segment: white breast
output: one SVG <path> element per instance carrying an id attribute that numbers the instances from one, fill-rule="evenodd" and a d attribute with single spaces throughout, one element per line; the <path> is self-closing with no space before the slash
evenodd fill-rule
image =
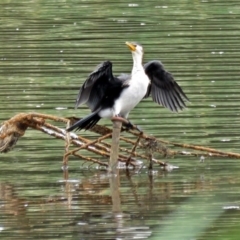
<path id="1" fill-rule="evenodd" d="M 122 117 L 127 118 L 130 111 L 142 100 L 146 93 L 149 84 L 149 80 L 146 74 L 145 73 L 144 69 L 141 69 L 134 73 L 129 83 L 129 87 L 123 90 L 118 100 L 116 100 L 113 108 L 114 110 L 114 114 Z"/>

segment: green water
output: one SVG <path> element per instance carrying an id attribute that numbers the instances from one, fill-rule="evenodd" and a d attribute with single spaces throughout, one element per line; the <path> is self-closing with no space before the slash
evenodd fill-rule
<path id="1" fill-rule="evenodd" d="M 226 151 L 239 152 L 239 112 L 240 108 L 239 97 L 240 32 L 239 23 L 240 6 L 238 1 L 192 1 L 188 0 L 176 1 L 85 1 L 70 0 L 66 1 L 42 0 L 11 1 L 3 0 L 0 4 L 0 120 L 3 121 L 20 112 L 37 112 L 67 117 L 72 116 L 82 117 L 90 112 L 86 107 L 74 110 L 75 99 L 79 88 L 90 72 L 103 60 L 112 60 L 115 75 L 131 71 L 132 63 L 131 55 L 124 41 L 137 41 L 143 45 L 145 51 L 144 62 L 154 59 L 161 60 L 182 87 L 191 101 L 187 109 L 177 115 L 158 106 L 149 99 L 144 100 L 130 114 L 131 121 L 138 125 L 147 133 L 166 140 L 207 146 Z M 69 165 L 69 182 L 64 182 L 61 167 L 65 143 L 33 130 L 28 130 L 12 152 L 0 155 L 0 239 L 179 239 L 239 239 L 239 220 L 240 168 L 238 159 L 206 158 L 204 162 L 200 162 L 200 157 L 177 157 L 166 160 L 179 168 L 169 173 L 165 173 L 155 165 L 154 175 L 150 177 L 146 168 L 126 174 L 124 170 L 120 172 L 120 197 L 117 206 L 121 213 L 115 214 L 109 185 L 110 177 L 103 171 L 94 166 L 90 167 L 79 159 L 71 158 Z M 102 125 L 112 126 L 108 120 L 101 120 Z"/>

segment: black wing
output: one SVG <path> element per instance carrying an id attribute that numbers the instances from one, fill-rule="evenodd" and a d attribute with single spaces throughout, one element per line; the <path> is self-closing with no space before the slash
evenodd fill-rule
<path id="1" fill-rule="evenodd" d="M 164 68 L 163 64 L 159 61 L 155 60 L 149 62 L 144 65 L 145 72 L 149 78 L 151 82 L 150 86 L 147 93 L 145 97 L 152 96 L 153 101 L 171 110 L 172 111 L 176 112 L 186 107 L 185 102 L 185 101 L 189 101 L 189 100 L 181 88 L 174 79 L 171 73 L 167 72 Z"/>
<path id="2" fill-rule="evenodd" d="M 112 104 L 108 101 L 109 97 L 112 101 L 113 100 L 114 94 L 119 95 L 124 81 L 121 79 L 114 77 L 112 73 L 112 63 L 109 61 L 105 61 L 98 65 L 94 71 L 90 74 L 80 89 L 77 97 L 76 102 L 75 108 L 76 108 L 80 105 L 86 103 L 87 106 L 93 111 L 97 110 L 104 100 L 104 105 L 109 104 L 107 103 Z"/>

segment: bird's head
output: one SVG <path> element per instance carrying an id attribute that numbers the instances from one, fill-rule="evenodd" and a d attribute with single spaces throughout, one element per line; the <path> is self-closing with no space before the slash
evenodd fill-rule
<path id="1" fill-rule="evenodd" d="M 128 46 L 132 53 L 134 64 L 140 64 L 138 65 L 142 64 L 143 55 L 144 53 L 143 48 L 140 44 L 133 42 L 126 42 L 127 47 Z"/>
<path id="2" fill-rule="evenodd" d="M 143 56 L 143 48 L 140 44 L 133 42 L 126 42 L 126 44 L 129 48 L 134 56 L 135 55 Z"/>

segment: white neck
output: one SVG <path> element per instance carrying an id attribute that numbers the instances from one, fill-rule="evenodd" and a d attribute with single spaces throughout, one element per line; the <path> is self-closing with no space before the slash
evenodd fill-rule
<path id="1" fill-rule="evenodd" d="M 133 66 L 132 73 L 133 73 L 135 72 L 143 69 L 142 62 L 142 56 L 137 55 L 139 54 L 132 53 L 133 62 Z"/>

